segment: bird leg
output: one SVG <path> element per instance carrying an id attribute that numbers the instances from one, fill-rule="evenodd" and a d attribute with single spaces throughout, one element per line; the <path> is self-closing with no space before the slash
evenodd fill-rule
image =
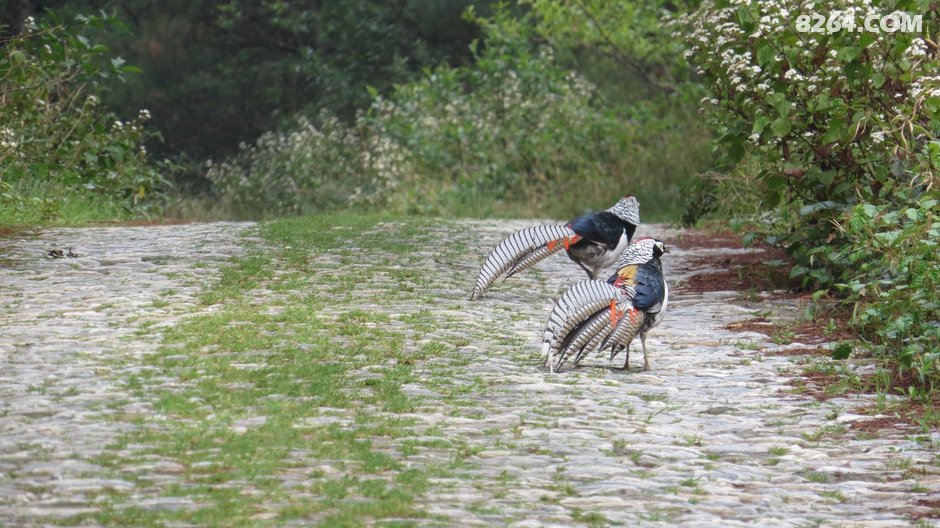
<path id="1" fill-rule="evenodd" d="M 644 370 L 646 371 L 650 370 L 649 362 L 649 358 L 645 342 L 646 338 L 646 333 L 644 332 L 640 334 L 644 357 Z"/>

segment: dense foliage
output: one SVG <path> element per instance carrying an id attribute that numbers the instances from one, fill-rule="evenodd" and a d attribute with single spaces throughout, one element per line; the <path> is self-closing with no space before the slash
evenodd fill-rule
<path id="1" fill-rule="evenodd" d="M 106 10 L 120 20 L 126 29 L 109 28 L 100 35 L 112 48 L 121 49 L 128 61 L 143 70 L 106 99 L 119 112 L 130 112 L 145 105 L 153 114 L 153 125 L 165 142 L 152 144 L 153 150 L 189 160 L 224 157 L 236 151 L 240 141 L 254 141 L 260 134 L 294 122 L 296 112 L 315 117 L 323 109 L 348 121 L 372 101 L 366 87 L 373 86 L 381 93 L 388 93 L 395 84 L 415 79 L 424 67 L 443 63 L 460 63 L 470 59 L 467 47 L 476 34 L 476 28 L 459 17 L 468 4 L 487 10 L 488 0 L 415 0 L 392 2 L 377 0 L 285 0 L 266 2 L 243 0 L 59 0 L 44 2 L 59 11 L 79 14 Z"/>
<path id="2" fill-rule="evenodd" d="M 719 132 L 724 164 L 731 168 L 745 159 L 753 170 L 765 221 L 756 234 L 786 248 L 799 262 L 792 272 L 807 285 L 825 289 L 841 287 L 857 305 L 855 321 L 883 352 L 915 371 L 923 382 L 940 377 L 937 282 L 938 255 L 936 210 L 940 161 L 940 62 L 935 38 L 938 27 L 937 6 L 929 1 L 905 0 L 879 2 L 848 0 L 839 3 L 780 0 L 761 2 L 739 0 L 706 2 L 698 12 L 684 17 L 689 53 L 711 94 L 704 101 Z M 825 12 L 838 20 L 878 18 L 900 10 L 923 15 L 924 32 L 857 32 L 848 30 L 814 33 L 796 25 L 798 15 Z"/>
<path id="3" fill-rule="evenodd" d="M 502 11 L 491 19 L 475 19 L 484 29 L 486 46 L 474 49 L 474 63 L 465 67 L 442 66 L 429 71 L 421 81 L 401 85 L 387 98 L 377 94 L 368 112 L 362 113 L 351 128 L 326 115 L 315 125 L 303 118 L 292 131 L 266 134 L 253 146 L 246 146 L 236 159 L 213 166 L 208 173 L 224 196 L 236 202 L 241 210 L 268 210 L 275 213 L 317 210 L 349 203 L 378 205 L 401 212 L 470 215 L 505 214 L 570 215 L 588 206 L 605 207 L 612 197 L 631 192 L 648 201 L 652 218 L 674 210 L 685 175 L 707 166 L 709 158 L 705 132 L 690 119 L 664 119 L 643 106 L 612 105 L 589 80 L 559 63 L 552 47 L 534 44 L 531 21 Z"/>
<path id="4" fill-rule="evenodd" d="M 50 21 L 38 23 L 27 19 L 24 34 L 5 41 L 0 62 L 0 208 L 2 223 L 25 223 L 55 219 L 72 201 L 86 202 L 93 208 L 100 204 L 107 208 L 104 216 L 120 215 L 122 210 L 140 210 L 150 204 L 163 185 L 163 178 L 150 162 L 142 144 L 145 133 L 143 127 L 149 116 L 148 110 L 142 110 L 132 119 L 122 122 L 100 104 L 100 94 L 105 85 L 129 70 L 122 59 L 108 56 L 108 48 L 93 42 L 86 36 L 89 30 L 108 22 L 101 17 L 82 17 L 69 26 Z"/>
<path id="5" fill-rule="evenodd" d="M 690 85 L 690 73 L 687 62 L 682 59 L 683 41 L 674 37 L 666 22 L 697 7 L 699 0 L 646 0 L 642 1 L 614 0 L 528 0 L 524 3 L 529 6 L 537 16 L 536 23 L 539 34 L 550 41 L 557 47 L 581 53 L 596 54 L 610 59 L 620 71 L 617 76 L 621 82 L 626 81 L 629 89 L 655 93 L 698 88 Z M 667 111 L 663 117 L 669 118 Z"/>
<path id="6" fill-rule="evenodd" d="M 923 193 L 918 200 L 883 202 L 877 206 L 869 204 L 858 205 L 842 224 L 849 242 L 832 252 L 846 265 L 848 282 L 837 286 L 849 290 L 855 305 L 855 324 L 882 352 L 896 360 L 903 371 L 911 371 L 921 386 L 937 383 L 940 376 L 940 288 L 940 204 L 938 193 Z"/>

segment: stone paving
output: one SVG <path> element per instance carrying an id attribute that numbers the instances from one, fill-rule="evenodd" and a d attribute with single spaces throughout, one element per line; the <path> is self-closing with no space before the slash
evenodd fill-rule
<path id="1" fill-rule="evenodd" d="M 437 400 L 430 366 L 416 366 L 419 381 L 406 388 L 427 401 L 413 417 L 438 434 L 466 443 L 474 452 L 466 469 L 435 481 L 421 506 L 443 524 L 537 526 L 602 525 L 671 526 L 940 526 L 940 466 L 936 448 L 940 434 L 890 429 L 871 435 L 856 434 L 850 423 L 871 418 L 852 413 L 871 398 L 835 398 L 822 403 L 792 392 L 789 382 L 808 358 L 771 354 L 800 344 L 775 345 L 763 334 L 730 332 L 724 326 L 769 311 L 777 318 L 794 318 L 801 310 L 790 301 L 743 301 L 737 292 L 685 294 L 680 286 L 693 275 L 691 259 L 734 249 L 674 250 L 662 260 L 672 290 L 667 317 L 648 339 L 653 370 L 641 372 L 642 352 L 631 351 L 631 371 L 608 370 L 605 357 L 588 358 L 586 367 L 551 374 L 537 368 L 540 333 L 555 296 L 584 274 L 562 256 L 549 259 L 535 271 L 493 286 L 484 302 L 465 300 L 486 250 L 527 222 L 466 222 L 461 230 L 440 233 L 443 241 L 474 242 L 463 262 L 441 262 L 432 248 L 415 253 L 427 272 L 457 286 L 440 292 L 440 336 L 470 336 L 459 352 L 474 359 L 453 380 L 468 386 L 460 407 Z M 195 224 L 161 227 L 55 229 L 36 236 L 0 240 L 0 471 L 0 526 L 27 526 L 95 508 L 95 498 L 105 490 L 128 491 L 133 484 L 104 475 L 90 460 L 121 432 L 107 416 L 112 408 L 146 415 L 147 402 L 137 402 L 122 381 L 141 366 L 134 360 L 156 348 L 160 330 L 195 308 L 194 295 L 215 276 L 218 262 L 244 249 L 245 224 Z M 452 454 L 445 449 L 405 457 L 408 464 L 445 460 Z M 679 233 L 661 226 L 644 226 L 639 234 L 653 234 L 667 242 Z M 514 337 L 514 343 L 496 343 L 485 337 L 497 326 Z M 79 258 L 49 259 L 47 251 L 71 246 Z M 399 300 L 374 309 L 404 314 Z M 157 468 L 171 481 L 173 468 Z"/>
<path id="2" fill-rule="evenodd" d="M 557 294 L 585 274 L 561 256 L 540 264 L 546 278 L 558 287 L 547 297 L 530 275 L 493 285 L 485 302 L 455 301 L 478 327 L 512 324 L 523 341 L 528 360 L 488 354 L 489 342 L 468 346 L 465 353 L 481 356 L 471 372 L 487 387 L 474 394 L 480 406 L 474 414 L 427 418 L 447 434 L 472 439 L 487 447 L 477 455 L 481 468 L 472 478 L 450 483 L 454 491 L 433 497 L 429 509 L 467 525 L 513 522 L 515 526 L 570 525 L 572 510 L 601 513 L 597 524 L 683 526 L 912 526 L 911 513 L 924 525 L 935 527 L 940 519 L 940 467 L 937 449 L 940 432 L 932 431 L 932 446 L 894 429 L 866 439 L 849 431 L 850 422 L 871 418 L 851 414 L 869 399 L 837 398 L 822 403 L 793 393 L 789 382 L 808 358 L 767 354 L 785 348 L 801 348 L 800 342 L 777 346 L 762 334 L 731 332 L 724 326 L 770 310 L 773 318 L 793 318 L 802 311 L 791 301 L 745 302 L 737 292 L 683 293 L 681 283 L 700 271 L 688 268 L 692 259 L 735 249 L 684 250 L 674 247 L 663 259 L 665 274 L 672 288 L 667 317 L 648 337 L 653 369 L 642 372 L 642 352 L 632 350 L 630 372 L 606 369 L 606 358 L 596 358 L 595 366 L 549 374 L 536 368 L 542 327 Z M 476 262 L 507 233 L 528 223 L 478 223 L 472 231 L 481 238 Z M 668 241 L 679 233 L 661 226 L 643 226 L 638 233 Z M 467 270 L 466 285 L 472 285 L 475 270 Z"/>
<path id="3" fill-rule="evenodd" d="M 88 461 L 103 451 L 120 432 L 106 416 L 116 407 L 125 413 L 147 413 L 146 403 L 133 402 L 122 381 L 140 367 L 134 360 L 155 349 L 159 338 L 139 334 L 142 329 L 171 325 L 194 306 L 194 298 L 206 282 L 213 279 L 220 264 L 243 248 L 245 224 L 220 223 L 141 227 L 121 227 L 50 230 L 36 236 L 19 236 L 0 240 L 0 460 L 0 526 L 32 526 L 36 519 L 61 517 L 95 509 L 93 499 L 104 490 L 128 491 L 133 484 L 103 475 L 101 468 Z M 50 258 L 51 250 L 72 248 L 76 258 Z"/>

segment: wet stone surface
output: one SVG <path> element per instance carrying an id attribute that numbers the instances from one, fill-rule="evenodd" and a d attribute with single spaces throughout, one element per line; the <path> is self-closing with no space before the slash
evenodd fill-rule
<path id="1" fill-rule="evenodd" d="M 636 525 L 641 526 L 934 526 L 940 513 L 930 507 L 940 492 L 936 431 L 925 443 L 923 432 L 892 429 L 862 436 L 851 429 L 851 421 L 872 418 L 851 414 L 873 396 L 834 398 L 822 403 L 794 392 L 790 382 L 810 357 L 772 355 L 775 350 L 800 347 L 800 343 L 776 344 L 763 334 L 732 332 L 725 325 L 765 314 L 772 319 L 794 318 L 804 309 L 791 301 L 747 301 L 737 292 L 685 293 L 681 285 L 696 273 L 689 261 L 738 249 L 675 249 L 663 261 L 672 292 L 667 317 L 648 339 L 652 370 L 641 372 L 642 352 L 632 348 L 629 371 L 610 369 L 605 357 L 588 357 L 581 367 L 552 374 L 537 368 L 540 333 L 555 297 L 585 274 L 563 257 L 551 258 L 534 271 L 493 286 L 484 302 L 466 300 L 485 250 L 528 222 L 476 221 L 438 232 L 440 242 L 468 244 L 465 261 L 442 263 L 435 248 L 418 249 L 414 254 L 427 276 L 423 292 L 437 295 L 435 330 L 427 338 L 462 341 L 459 353 L 474 360 L 451 373 L 451 384 L 466 387 L 458 401 L 444 399 L 433 363 L 415 365 L 418 380 L 403 389 L 422 401 L 413 416 L 429 437 L 386 439 L 384 449 L 407 465 L 444 464 L 454 456 L 450 448 L 426 449 L 404 456 L 398 448 L 405 441 L 450 439 L 473 450 L 465 468 L 435 480 L 421 503 L 429 525 L 490 526 Z M 108 491 L 129 492 L 135 485 L 107 474 L 92 462 L 130 422 L 107 419 L 110 412 L 148 414 L 147 401 L 138 401 L 122 382 L 142 367 L 134 360 L 158 347 L 160 332 L 197 308 L 197 292 L 216 276 L 219 261 L 244 251 L 246 224 L 197 224 L 181 226 L 51 230 L 38 236 L 0 240 L 2 288 L 0 300 L 0 525 L 30 526 L 96 508 L 95 499 Z M 181 468 L 170 461 L 136 461 L 134 468 L 167 485 L 180 478 Z M 330 461 L 308 460 L 298 451 L 293 469 L 282 477 L 287 485 L 314 470 L 327 475 L 337 473 Z M 184 497 L 142 496 L 135 503 L 151 508 L 184 509 L 196 506 Z M 425 307 L 398 297 L 369 308 L 395 316 Z M 294 426 L 311 427 L 352 421 L 341 409 L 322 409 L 319 417 Z M 310 265 L 330 273 L 341 272 L 329 255 L 315 255 Z M 668 241 L 679 232 L 653 225 L 639 232 Z M 48 259 L 44 255 L 54 247 L 72 247 L 78 258 Z M 264 423 L 261 414 L 233 425 L 246 430 Z M 373 277 L 372 288 L 382 288 L 382 277 Z M 366 368 L 357 377 L 374 375 Z"/>

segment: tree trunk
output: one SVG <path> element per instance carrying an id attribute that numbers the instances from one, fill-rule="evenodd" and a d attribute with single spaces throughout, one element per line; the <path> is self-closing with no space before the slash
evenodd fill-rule
<path id="1" fill-rule="evenodd" d="M 0 32 L 4 38 L 14 37 L 23 33 L 25 20 L 32 12 L 31 6 L 29 0 L 7 0 L 2 22 L 3 26 Z"/>

